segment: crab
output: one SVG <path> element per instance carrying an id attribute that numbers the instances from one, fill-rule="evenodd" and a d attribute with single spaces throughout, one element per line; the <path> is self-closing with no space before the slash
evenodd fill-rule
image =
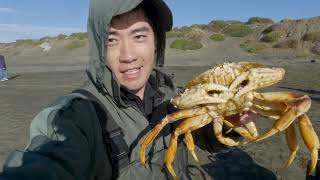
<path id="1" fill-rule="evenodd" d="M 311 162 L 308 168 L 308 174 L 312 174 L 315 169 L 318 157 L 319 143 L 318 137 L 306 113 L 307 113 L 311 105 L 311 100 L 309 96 L 292 92 L 267 92 L 259 93 L 256 90 L 274 85 L 284 78 L 285 70 L 281 68 L 269 68 L 254 62 L 242 62 L 238 63 L 226 63 L 218 65 L 202 73 L 187 83 L 184 92 L 179 95 L 172 98 L 171 103 L 179 110 L 171 114 L 169 114 L 158 123 L 145 138 L 140 147 L 140 162 L 145 166 L 145 152 L 147 147 L 156 137 L 164 126 L 170 123 L 180 120 L 180 123 L 171 135 L 170 143 L 166 152 L 164 163 L 174 179 L 178 179 L 172 165 L 176 152 L 178 136 L 184 134 L 187 147 L 194 159 L 198 161 L 195 151 L 195 146 L 191 132 L 208 124 L 212 123 L 214 133 L 220 143 L 230 146 L 236 146 L 245 144 L 248 142 L 255 142 L 260 141 L 284 130 L 290 153 L 285 167 L 289 167 L 295 157 L 298 147 L 298 142 L 295 130 L 295 124 L 298 124 L 302 138 L 311 155 Z M 227 120 L 227 116 L 237 115 L 244 116 L 249 113 L 253 113 L 274 120 L 273 128 L 259 136 L 254 121 L 248 121 L 242 124 Z M 235 131 L 245 138 L 247 141 L 238 141 L 223 135 L 223 126 L 226 126 Z"/>

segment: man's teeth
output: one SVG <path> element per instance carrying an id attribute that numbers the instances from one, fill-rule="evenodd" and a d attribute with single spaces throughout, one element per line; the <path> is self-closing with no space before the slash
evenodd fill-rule
<path id="1" fill-rule="evenodd" d="M 130 69 L 124 72 L 127 74 L 132 74 L 136 73 L 141 69 L 139 68 L 133 68 L 135 69 Z"/>

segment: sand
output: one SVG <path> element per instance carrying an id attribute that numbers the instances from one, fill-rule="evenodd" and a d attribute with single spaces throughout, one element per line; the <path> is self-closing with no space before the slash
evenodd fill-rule
<path id="1" fill-rule="evenodd" d="M 51 102 L 59 96 L 65 95 L 81 85 L 85 77 L 84 71 L 88 54 L 80 50 L 71 54 L 72 58 L 66 58 L 66 54 L 61 54 L 57 53 L 50 56 L 36 57 L 31 55 L 22 57 L 8 57 L 7 62 L 10 76 L 14 76 L 14 79 L 0 83 L 0 166 L 1 168 L 6 158 L 10 152 L 16 149 L 22 150 L 28 142 L 29 130 L 30 123 L 36 114 L 45 107 L 49 106 Z M 264 64 L 286 68 L 286 73 L 285 78 L 278 84 L 270 88 L 264 89 L 262 91 L 292 91 L 309 95 L 312 100 L 312 106 L 308 114 L 318 135 L 320 135 L 320 60 L 312 63 L 306 58 L 296 58 L 287 53 L 252 54 L 246 53 L 240 49 L 238 45 L 234 45 L 234 39 L 231 38 L 218 46 L 215 44 L 207 44 L 204 48 L 197 51 L 189 51 L 169 50 L 167 53 L 166 65 L 163 70 L 174 76 L 174 80 L 179 86 L 183 86 L 185 82 L 197 74 L 209 68 L 214 64 L 230 61 L 236 61 L 253 60 Z M 212 154 L 203 154 L 200 157 L 202 168 L 208 179 L 224 179 L 231 172 L 237 171 L 238 173 L 250 171 L 255 172 L 262 175 L 257 177 L 249 177 L 246 179 L 262 179 L 263 173 L 267 178 L 264 179 L 304 179 L 306 170 L 307 163 L 310 157 L 308 151 L 299 135 L 300 148 L 294 161 L 288 170 L 281 171 L 282 166 L 285 164 L 289 152 L 286 143 L 284 133 L 280 133 L 270 138 L 257 143 L 253 143 L 237 148 L 221 148 L 221 144 L 217 146 Z M 257 123 L 260 132 L 266 132 L 272 125 L 272 121 L 262 118 L 258 118 Z M 240 171 L 235 168 L 243 167 Z M 195 171 L 191 166 L 191 171 Z"/>

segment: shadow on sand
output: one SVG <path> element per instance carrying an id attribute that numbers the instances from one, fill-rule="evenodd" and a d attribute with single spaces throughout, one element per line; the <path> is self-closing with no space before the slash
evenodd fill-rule
<path id="1" fill-rule="evenodd" d="M 237 148 L 236 148 L 223 152 L 222 152 L 215 155 L 209 156 L 211 162 L 201 166 L 205 172 L 201 172 L 196 166 L 189 166 L 188 169 L 189 172 L 192 171 L 197 173 L 200 179 L 228 180 L 273 180 L 277 179 L 275 174 L 269 170 L 255 163 L 251 157 L 245 152 Z M 205 178 L 205 174 L 209 174 L 210 178 Z"/>

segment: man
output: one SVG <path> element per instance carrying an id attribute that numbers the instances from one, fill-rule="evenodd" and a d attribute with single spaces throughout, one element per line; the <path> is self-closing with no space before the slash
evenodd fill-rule
<path id="1" fill-rule="evenodd" d="M 170 99 L 179 92 L 171 79 L 153 66 L 163 66 L 165 43 L 165 32 L 172 28 L 172 13 L 162 0 L 91 0 L 88 24 L 88 34 L 90 45 L 90 62 L 87 70 L 88 80 L 83 87 L 71 94 L 60 98 L 49 107 L 40 112 L 33 120 L 30 130 L 30 141 L 24 151 L 14 151 L 8 158 L 5 163 L 3 172 L 0 177 L 11 179 L 60 179 L 76 180 L 125 179 L 170 179 L 171 177 L 163 165 L 164 155 L 169 144 L 170 135 L 175 125 L 166 126 L 146 151 L 147 161 L 147 167 L 142 166 L 139 160 L 140 145 L 146 134 L 166 115 L 176 110 L 170 105 Z M 188 160 L 187 149 L 183 141 L 180 140 L 173 166 L 177 175 L 181 179 L 192 178 L 187 170 Z"/>
<path id="2" fill-rule="evenodd" d="M 163 165 L 164 154 L 169 143 L 171 127 L 167 126 L 147 151 L 148 167 L 143 167 L 139 160 L 139 145 L 148 131 L 168 113 L 174 110 L 170 105 L 169 100 L 179 92 L 169 77 L 158 70 L 154 69 L 155 64 L 159 66 L 163 65 L 165 42 L 165 32 L 171 29 L 172 25 L 171 11 L 162 0 L 91 0 L 88 24 L 88 34 L 90 45 L 90 60 L 87 72 L 89 81 L 76 93 L 58 99 L 55 103 L 38 114 L 31 123 L 30 134 L 30 141 L 24 151 L 14 151 L 6 160 L 2 176 L 11 179 L 74 179 L 78 180 L 101 179 L 168 179 L 169 175 Z M 173 165 L 179 177 L 185 179 L 186 156 L 187 150 L 184 143 L 180 143 L 175 161 Z"/>
<path id="3" fill-rule="evenodd" d="M 8 80 L 7 75 L 7 69 L 5 61 L 4 56 L 0 55 L 0 81 L 3 82 L 1 81 L 6 81 Z"/>

